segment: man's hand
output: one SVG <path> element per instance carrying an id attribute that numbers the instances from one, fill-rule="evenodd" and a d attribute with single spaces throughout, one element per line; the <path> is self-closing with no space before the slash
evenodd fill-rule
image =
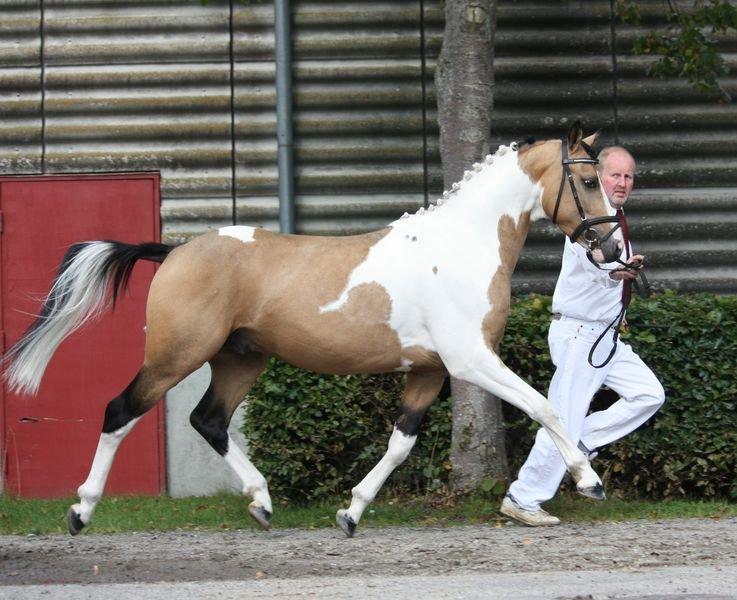
<path id="1" fill-rule="evenodd" d="M 613 271 L 609 274 L 609 277 L 614 280 L 634 280 L 638 275 L 639 270 L 643 268 L 645 259 L 644 255 L 633 255 L 627 262 L 627 266 L 617 270 Z"/>

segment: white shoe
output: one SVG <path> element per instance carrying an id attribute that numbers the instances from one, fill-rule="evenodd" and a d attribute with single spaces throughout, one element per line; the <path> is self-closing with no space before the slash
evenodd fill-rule
<path id="1" fill-rule="evenodd" d="M 504 515 L 513 519 L 525 525 L 534 527 L 541 526 L 552 526 L 560 524 L 560 519 L 548 513 L 542 509 L 535 511 L 524 509 L 518 505 L 507 495 L 503 501 L 500 508 L 500 512 Z"/>

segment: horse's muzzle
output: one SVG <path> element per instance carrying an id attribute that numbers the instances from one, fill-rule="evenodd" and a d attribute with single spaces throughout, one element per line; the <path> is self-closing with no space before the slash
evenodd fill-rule
<path id="1" fill-rule="evenodd" d="M 594 260 L 598 263 L 606 263 L 613 262 L 620 258 L 623 248 L 621 241 L 610 236 L 609 238 L 600 243 L 599 247 L 592 249 L 591 253 Z"/>

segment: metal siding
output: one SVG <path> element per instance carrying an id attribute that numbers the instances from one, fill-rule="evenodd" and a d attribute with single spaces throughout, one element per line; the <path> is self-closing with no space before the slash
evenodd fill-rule
<path id="1" fill-rule="evenodd" d="M 649 278 L 656 288 L 701 289 L 733 293 L 737 291 L 737 265 L 733 259 L 737 244 L 737 175 L 734 158 L 737 147 L 737 106 L 715 102 L 715 98 L 692 90 L 685 81 L 656 79 L 646 74 L 652 58 L 631 55 L 634 37 L 643 30 L 616 24 L 616 112 L 609 0 L 582 2 L 500 2 L 496 42 L 496 79 L 492 145 L 533 134 L 538 140 L 561 135 L 572 121 L 580 117 L 587 130 L 601 129 L 600 145 L 618 142 L 631 150 L 638 162 L 636 186 L 629 212 L 635 247 L 649 258 Z M 560 259 L 562 240 L 556 229 L 548 221 L 534 225 L 514 277 L 514 290 L 552 292 Z M 641 1 L 645 27 L 662 27 L 665 7 L 661 1 Z M 729 65 L 734 72 L 736 41 L 734 37 L 720 41 Z M 722 79 L 726 89 L 735 96 L 737 79 L 732 75 Z"/>
<path id="2" fill-rule="evenodd" d="M 0 111 L 0 173 L 161 170 L 163 239 L 177 243 L 233 220 L 232 152 L 235 156 L 236 221 L 278 228 L 273 15 L 272 2 L 233 3 L 234 111 L 231 122 L 229 2 L 208 2 L 84 0 L 44 1 L 44 63 L 41 69 L 41 13 L 38 1 L 0 0 Z M 737 109 L 692 91 L 686 83 L 647 77 L 648 58 L 630 55 L 636 28 L 617 26 L 617 110 L 615 119 L 609 0 L 562 2 L 504 1 L 498 7 L 495 103 L 492 146 L 530 135 L 541 139 L 561 135 L 575 118 L 603 132 L 602 143 L 613 143 L 615 125 L 621 142 L 638 158 L 639 173 L 631 210 L 633 235 L 650 260 L 655 283 L 682 288 L 737 292 L 736 267 L 729 264 L 737 233 L 735 150 L 737 146 Z M 336 234 L 372 230 L 425 203 L 425 181 L 431 201 L 442 192 L 433 75 L 444 29 L 441 2 L 424 2 L 424 33 L 420 29 L 420 1 L 384 2 L 294 2 L 294 82 L 297 225 L 300 232 Z M 514 280 L 515 291 L 551 291 L 559 261 L 562 237 L 548 222 L 533 227 Z M 651 0 L 642 3 L 646 24 L 662 24 L 663 2 Z M 733 72 L 737 64 L 737 40 L 732 36 L 720 41 Z M 425 96 L 422 84 L 422 32 L 426 55 Z M 724 78 L 726 89 L 737 93 L 737 77 Z M 43 76 L 45 122 L 41 114 Z"/>
<path id="3" fill-rule="evenodd" d="M 632 231 L 641 241 L 639 247 L 652 261 L 651 278 L 660 287 L 669 287 L 686 291 L 707 290 L 737 293 L 737 171 L 734 166 L 737 153 L 737 104 L 719 102 L 716 96 L 696 92 L 684 81 L 659 79 L 646 75 L 652 58 L 632 56 L 630 50 L 635 36 L 643 30 L 632 27 L 619 27 L 617 33 L 618 77 L 618 118 L 620 139 L 638 159 L 638 193 L 633 204 Z M 719 39 L 730 73 L 719 81 L 733 97 L 737 94 L 737 38 L 733 35 Z M 663 26 L 662 8 L 657 1 L 643 2 L 643 24 L 647 27 Z"/>
<path id="4" fill-rule="evenodd" d="M 229 66 L 229 3 L 136 2 L 55 0 L 45 2 L 46 171 L 52 172 L 161 170 L 163 238 L 170 242 L 180 242 L 208 228 L 231 223 L 231 128 Z"/>
<path id="5" fill-rule="evenodd" d="M 26 174 L 39 171 L 41 164 L 41 128 L 40 10 L 37 1 L 2 0 L 0 4 L 0 116 L 0 173 Z"/>
<path id="6" fill-rule="evenodd" d="M 296 2 L 294 16 L 294 58 L 295 180 L 298 230 L 303 233 L 351 233 L 380 227 L 406 210 L 415 210 L 424 203 L 423 136 L 419 1 L 362 3 L 338 2 Z M 273 51 L 272 5 L 252 4 L 238 9 L 236 101 L 238 221 L 258 224 L 274 229 L 278 227 L 278 218 Z M 257 74 L 247 70 L 251 60 L 261 67 Z M 259 104 L 249 101 L 248 94 L 259 93 Z"/>

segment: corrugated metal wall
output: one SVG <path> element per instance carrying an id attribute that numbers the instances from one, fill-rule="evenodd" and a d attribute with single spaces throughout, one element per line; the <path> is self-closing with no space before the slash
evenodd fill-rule
<path id="1" fill-rule="evenodd" d="M 0 0 L 0 173 L 161 170 L 164 239 L 180 242 L 211 227 L 236 222 L 278 227 L 272 2 L 129 1 L 101 0 Z M 572 120 L 580 116 L 589 127 L 603 129 L 605 144 L 618 141 L 632 149 L 641 166 L 631 210 L 633 234 L 651 261 L 651 280 L 661 286 L 737 292 L 737 108 L 691 91 L 685 83 L 652 79 L 645 74 L 648 61 L 629 52 L 636 29 L 611 25 L 610 0 L 531 2 L 499 0 L 495 110 L 492 135 L 494 145 L 532 135 L 540 139 L 561 135 Z M 441 193 L 433 73 L 442 38 L 443 19 L 439 1 L 393 1 L 381 2 L 294 2 L 295 129 L 299 231 L 310 233 L 347 233 L 377 228 L 407 210 L 411 211 Z M 514 281 L 516 291 L 551 291 L 563 241 L 549 223 L 534 227 Z M 663 2 L 642 2 L 648 23 L 658 24 Z M 737 66 L 737 41 L 723 40 L 729 66 Z M 737 78 L 729 76 L 724 86 L 737 96 Z"/>
<path id="2" fill-rule="evenodd" d="M 649 277 L 654 286 L 737 293 L 737 107 L 692 90 L 684 81 L 655 79 L 646 74 L 650 59 L 632 55 L 631 48 L 639 29 L 618 25 L 612 29 L 610 0 L 575 2 L 500 2 L 497 35 L 495 110 L 492 137 L 496 143 L 506 143 L 523 131 L 542 139 L 560 134 L 560 129 L 579 116 L 588 127 L 601 128 L 603 144 L 619 143 L 629 148 L 639 163 L 635 190 L 628 212 L 637 249 L 650 258 Z M 515 277 L 517 290 L 550 290 L 560 259 L 560 236 L 547 221 L 533 229 Z M 721 47 L 732 73 L 722 80 L 725 88 L 737 98 L 737 37 L 721 39 Z M 663 27 L 665 3 L 659 1 L 641 1 L 644 27 Z"/>

